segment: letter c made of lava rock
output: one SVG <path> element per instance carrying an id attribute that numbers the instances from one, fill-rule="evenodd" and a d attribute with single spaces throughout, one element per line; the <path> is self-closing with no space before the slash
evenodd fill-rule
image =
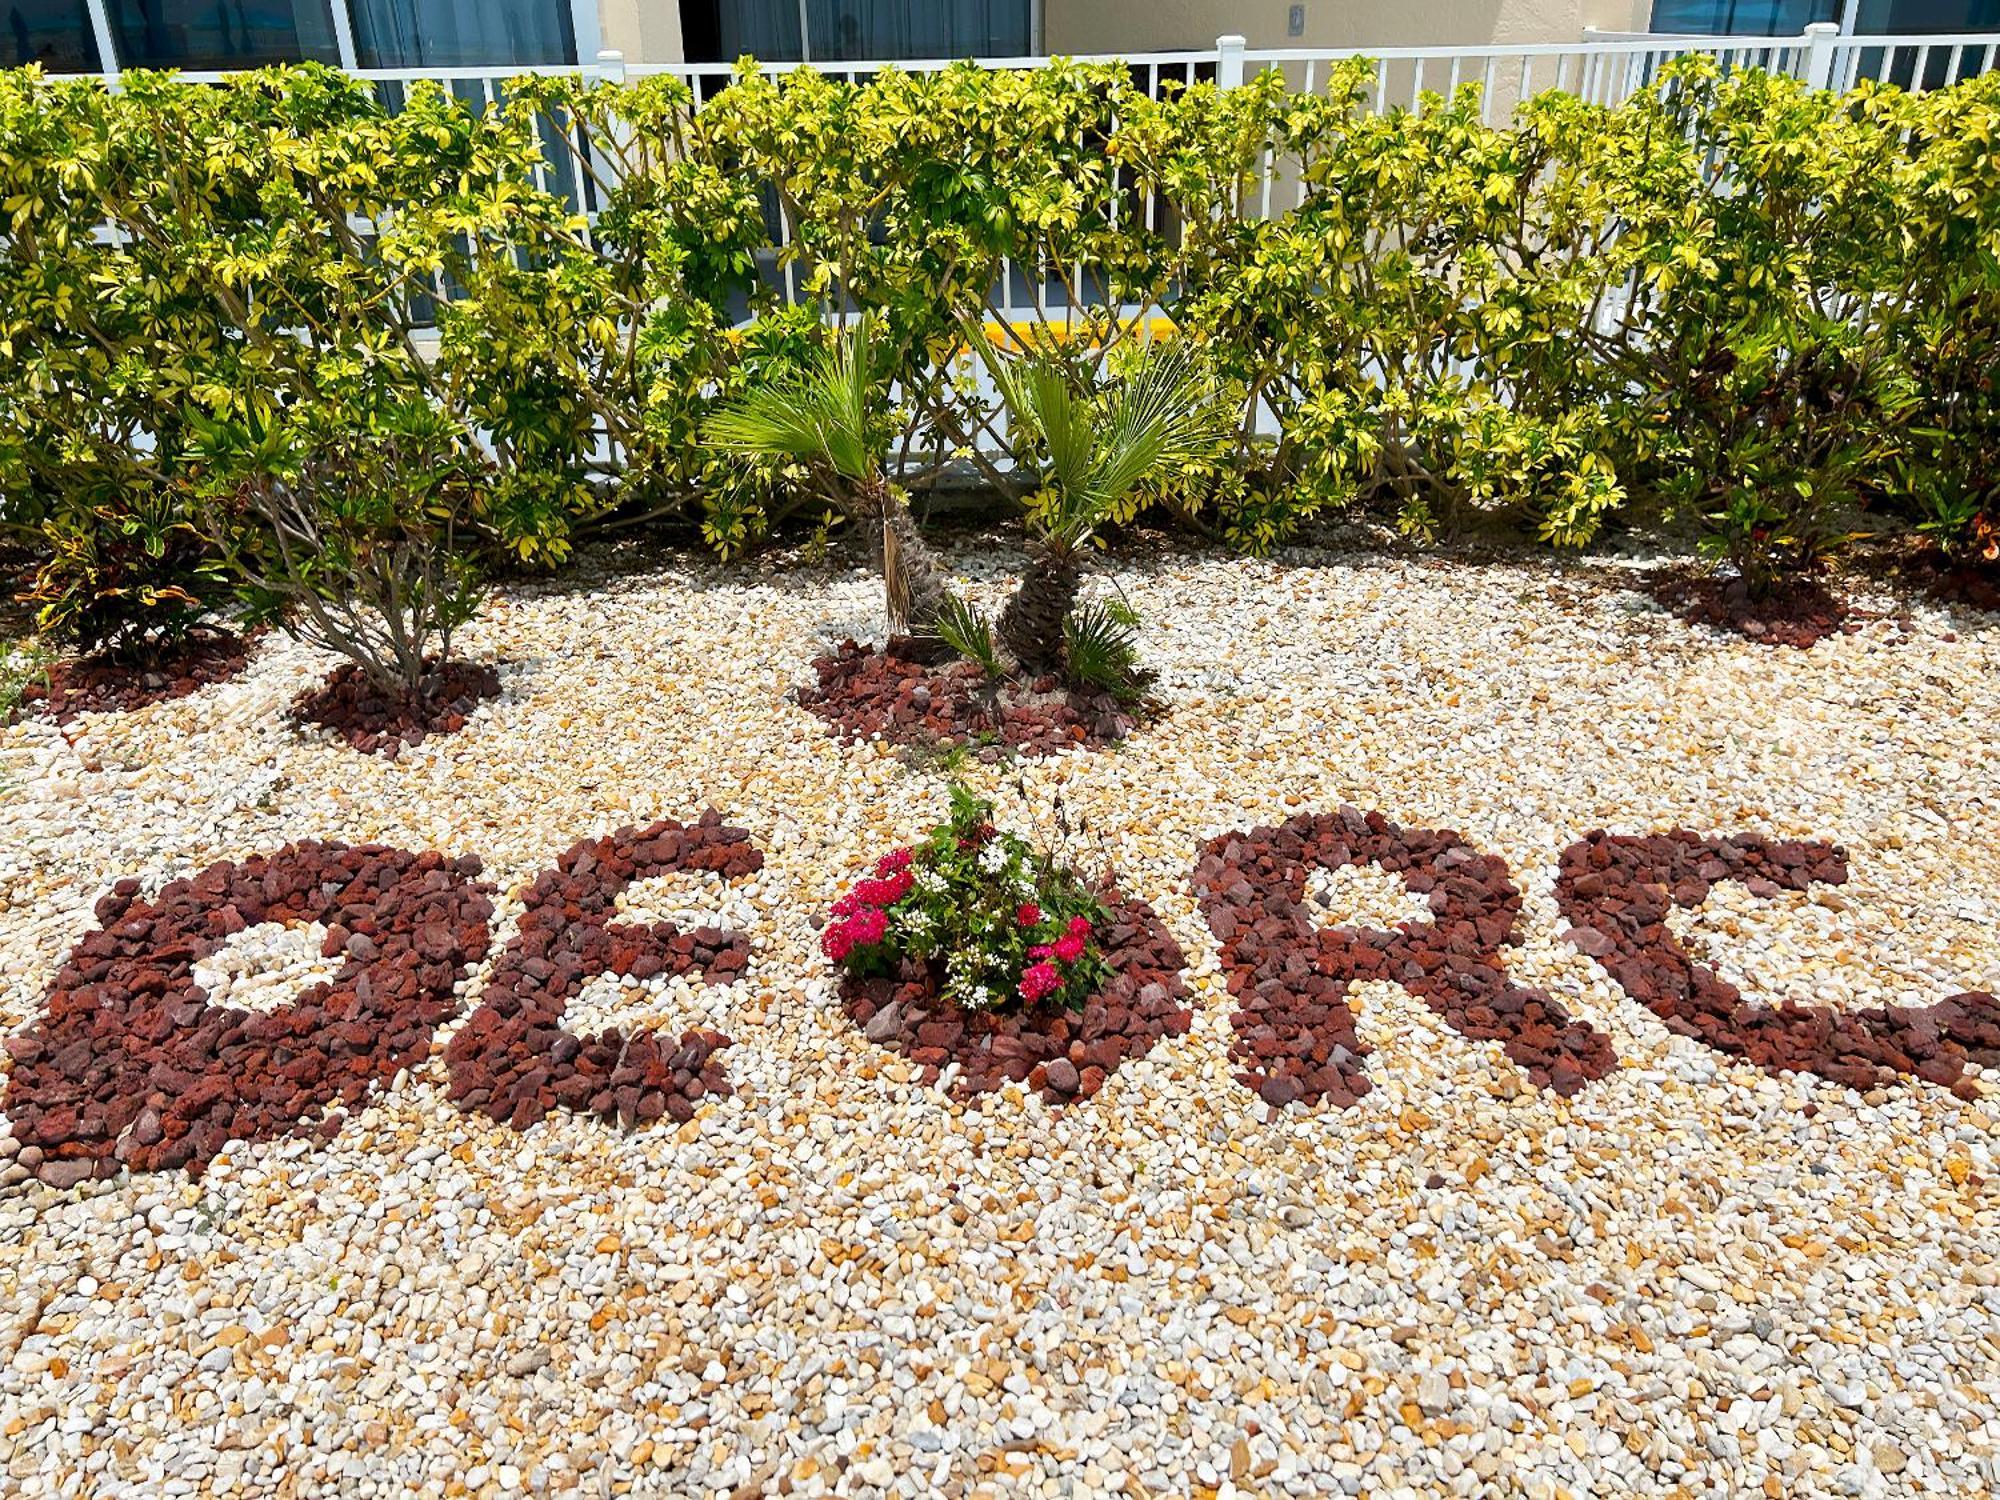
<path id="1" fill-rule="evenodd" d="M 1781 999 L 1774 1003 L 1747 1002 L 1737 987 L 1688 955 L 1666 925 L 1673 907 L 1699 907 L 1718 881 L 1736 880 L 1758 898 L 1847 881 L 1849 867 L 1843 849 L 1819 842 L 1773 842 L 1747 836 L 1712 838 L 1684 830 L 1651 835 L 1612 835 L 1599 829 L 1569 847 L 1561 856 L 1555 894 L 1573 944 L 1603 965 L 1626 992 L 1677 1033 L 1771 1071 L 1803 1071 L 1864 1091 L 1912 1075 L 1974 1098 L 1978 1088 L 1964 1075 L 1967 1060 L 2000 1066 L 2000 1004 L 1991 993 L 1967 991 L 1923 1007 L 1880 1007 L 1846 1011 Z"/>
<path id="2" fill-rule="evenodd" d="M 1297 1101 L 1351 1105 L 1370 1088 L 1347 994 L 1354 982 L 1375 980 L 1398 984 L 1470 1039 L 1497 1040 L 1535 1084 L 1568 1096 L 1612 1070 L 1617 1059 L 1608 1038 L 1584 1022 L 1571 1020 L 1549 995 L 1511 982 L 1500 950 L 1514 943 L 1522 899 L 1502 858 L 1481 854 L 1455 832 L 1401 829 L 1379 814 L 1344 808 L 1336 814 L 1300 814 L 1282 825 L 1223 835 L 1204 846 L 1195 868 L 1193 887 L 1218 942 L 1229 988 L 1238 999 L 1231 1055 L 1242 1067 L 1236 1078 L 1276 1108 Z M 1320 926 L 1305 901 L 1309 871 L 1347 866 L 1379 866 L 1431 903 L 1434 920 L 1404 922 L 1393 931 Z"/>

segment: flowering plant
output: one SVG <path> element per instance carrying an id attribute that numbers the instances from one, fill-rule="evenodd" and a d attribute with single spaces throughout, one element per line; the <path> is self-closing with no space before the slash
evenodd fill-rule
<path id="1" fill-rule="evenodd" d="M 822 952 L 852 976 L 892 973 L 908 957 L 942 968 L 942 995 L 965 1009 L 996 1009 L 1019 1003 L 1078 1009 L 1111 975 L 1097 938 L 1109 916 L 1074 871 L 1039 853 L 1023 839 L 994 828 L 991 805 L 954 786 L 951 817 L 914 848 L 898 848 L 878 861 L 872 873 L 835 902 L 821 940 Z"/>

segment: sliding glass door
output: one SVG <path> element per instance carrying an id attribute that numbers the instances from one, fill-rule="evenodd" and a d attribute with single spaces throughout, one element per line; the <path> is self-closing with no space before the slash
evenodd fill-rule
<path id="1" fill-rule="evenodd" d="M 1034 51 L 1032 0 L 681 0 L 683 45 L 687 61 L 701 63 L 732 62 L 746 54 L 770 62 L 878 60 L 1022 56 Z"/>

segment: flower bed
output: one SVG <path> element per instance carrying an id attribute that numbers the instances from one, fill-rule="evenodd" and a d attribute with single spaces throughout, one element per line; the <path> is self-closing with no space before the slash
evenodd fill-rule
<path id="1" fill-rule="evenodd" d="M 1066 691 L 1053 677 L 1002 686 L 996 693 L 978 668 L 964 661 L 940 666 L 926 663 L 912 642 L 897 638 L 883 651 L 847 640 L 835 652 L 813 661 L 818 685 L 799 689 L 796 701 L 830 725 L 842 741 L 855 742 L 878 737 L 897 744 L 923 746 L 968 744 L 987 738 L 1030 755 L 1045 755 L 1076 747 L 1098 748 L 1123 738 L 1140 720 L 1133 708 L 1109 694 Z"/>
<path id="2" fill-rule="evenodd" d="M 1025 1082 L 1054 1104 L 1094 1095 L 1125 1060 L 1146 1054 L 1161 1037 L 1188 1030 L 1181 950 L 1144 902 L 1126 899 L 1108 884 L 1089 888 L 1073 872 L 991 825 L 989 806 L 954 788 L 953 816 L 916 849 L 895 849 L 835 904 L 821 939 L 822 952 L 843 970 L 842 1004 L 870 1040 L 894 1047 L 922 1066 L 927 1087 L 955 1066 L 954 1092 L 965 1098 L 992 1091 L 1008 1081 Z"/>

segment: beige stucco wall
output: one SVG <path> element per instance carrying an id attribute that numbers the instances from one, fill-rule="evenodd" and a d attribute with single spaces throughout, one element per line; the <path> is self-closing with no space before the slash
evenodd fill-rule
<path id="1" fill-rule="evenodd" d="M 598 0 L 603 47 L 622 52 L 627 62 L 670 62 L 682 60 L 683 52 L 678 0 Z"/>
<path id="2" fill-rule="evenodd" d="M 1242 33 L 1252 47 L 1338 47 L 1563 43 L 1579 41 L 1586 25 L 1611 30 L 1644 30 L 1650 15 L 1651 0 L 1384 0 L 1305 0 L 1305 35 L 1299 39 L 1286 36 L 1290 0 L 1044 0 L 1045 48 L 1052 53 L 1075 54 L 1208 49 L 1222 33 Z M 605 46 L 622 50 L 629 62 L 677 61 L 682 56 L 678 0 L 598 0 Z"/>

